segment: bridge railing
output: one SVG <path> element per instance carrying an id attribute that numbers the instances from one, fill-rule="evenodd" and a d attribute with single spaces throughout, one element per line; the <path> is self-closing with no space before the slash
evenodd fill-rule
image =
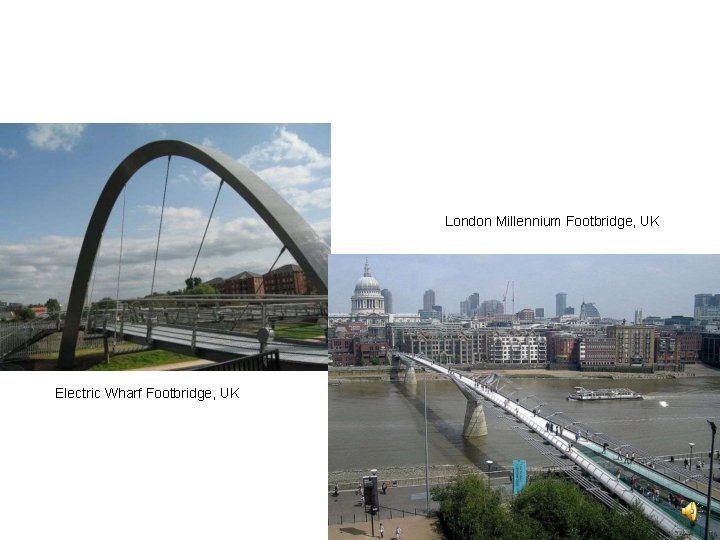
<path id="1" fill-rule="evenodd" d="M 218 362 L 207 366 L 193 367 L 186 370 L 190 371 L 280 371 L 280 358 L 278 349 L 271 349 L 255 355 L 242 357 L 222 362 Z"/>
<path id="2" fill-rule="evenodd" d="M 316 339 L 326 338 L 327 326 L 327 296 L 305 295 L 300 296 L 280 295 L 253 296 L 249 295 L 217 295 L 207 296 L 192 295 L 188 296 L 158 296 L 94 305 L 84 316 L 89 328 L 111 327 L 121 332 L 125 324 L 146 325 L 149 330 L 156 325 L 171 326 L 196 330 L 210 330 L 216 333 L 230 333 L 254 335 L 262 328 L 272 328 L 277 338 Z"/>
<path id="3" fill-rule="evenodd" d="M 599 445 L 607 444 L 607 452 L 617 455 L 634 457 L 634 461 L 640 464 L 648 466 L 671 479 L 689 485 L 707 486 L 709 467 L 697 470 L 684 468 L 682 460 L 690 454 L 677 454 L 671 463 L 669 457 L 653 455 L 642 449 L 597 430 L 591 425 L 579 420 L 564 412 L 548 406 L 509 379 L 498 375 L 496 381 L 497 392 L 505 397 L 511 402 L 515 402 L 531 410 L 535 410 L 550 421 L 557 425 Z M 693 468 L 699 458 L 706 462 L 709 458 L 709 451 L 693 453 Z M 720 490 L 720 483 L 713 481 L 713 490 Z"/>

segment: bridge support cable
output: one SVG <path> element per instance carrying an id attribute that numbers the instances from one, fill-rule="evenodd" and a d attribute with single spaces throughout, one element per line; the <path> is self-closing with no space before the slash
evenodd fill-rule
<path id="1" fill-rule="evenodd" d="M 269 270 L 263 275 L 257 294 L 261 294 L 264 293 L 264 276 L 272 271 L 282 255 L 286 250 L 286 246 L 283 245 L 278 255 L 272 264 Z M 238 321 L 241 320 L 244 315 L 249 308 L 251 304 L 247 303 L 242 311 L 238 315 L 234 317 L 233 324 L 229 330 L 233 331 Z M 266 321 L 264 303 L 263 308 L 262 324 L 266 327 Z"/>
<path id="2" fill-rule="evenodd" d="M 161 209 L 156 247 L 150 292 L 150 297 L 152 297 L 154 290 L 154 286 L 159 249 L 164 214 L 164 210 L 166 199 L 166 195 L 168 182 L 170 162 L 172 156 L 168 155 L 163 195 Z"/>
<path id="3" fill-rule="evenodd" d="M 211 211 L 201 241 L 190 275 L 190 279 L 192 279 L 199 258 L 209 227 L 219 196 L 221 190 L 224 183 L 224 179 L 221 179 Z"/>

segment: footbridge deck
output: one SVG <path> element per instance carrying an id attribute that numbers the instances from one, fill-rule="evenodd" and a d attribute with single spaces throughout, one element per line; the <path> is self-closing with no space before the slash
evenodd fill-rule
<path id="1" fill-rule="evenodd" d="M 241 356 L 258 354 L 260 345 L 258 339 L 227 332 L 214 332 L 210 330 L 197 330 L 169 325 L 153 325 L 149 333 L 147 325 L 141 324 L 124 324 L 121 330 L 118 325 L 118 333 L 123 339 L 143 343 L 151 342 L 154 346 L 216 360 L 225 360 Z M 324 342 L 316 345 L 292 343 L 275 340 L 268 345 L 279 350 L 281 361 L 290 365 L 313 367 L 317 369 L 327 369 L 328 362 L 327 348 Z M 116 330 L 112 323 L 107 323 L 103 328 L 94 328 L 94 331 L 114 334 Z"/>
<path id="2" fill-rule="evenodd" d="M 630 445 L 615 445 L 615 450 L 590 439 L 591 435 L 572 426 L 554 424 L 552 415 L 545 416 L 536 410 L 499 393 L 500 376 L 493 375 L 481 380 L 470 377 L 424 357 L 400 354 L 400 360 L 409 365 L 414 364 L 447 376 L 459 386 L 464 386 L 463 393 L 468 398 L 476 396 L 489 402 L 515 418 L 542 439 L 544 444 L 551 445 L 593 478 L 607 490 L 629 505 L 637 504 L 649 518 L 656 522 L 663 532 L 673 537 L 683 534 L 701 538 L 705 535 L 703 513 L 694 526 L 667 498 L 671 492 L 675 498 L 683 497 L 687 503 L 694 501 L 700 506 L 705 507 L 707 492 L 699 491 L 702 482 L 681 481 L 654 469 L 654 465 L 626 459 L 623 448 Z M 720 530 L 720 523 L 717 518 L 720 507 L 715 491 L 713 495 L 710 529 L 714 532 Z"/>

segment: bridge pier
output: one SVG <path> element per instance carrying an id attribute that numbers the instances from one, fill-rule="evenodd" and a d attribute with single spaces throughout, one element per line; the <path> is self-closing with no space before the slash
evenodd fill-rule
<path id="1" fill-rule="evenodd" d="M 413 368 L 412 366 L 407 368 L 405 376 L 404 383 L 407 385 L 417 385 L 417 379 L 414 367 Z"/>
<path id="2" fill-rule="evenodd" d="M 488 434 L 487 425 L 484 413 L 484 409 L 482 404 L 482 400 L 467 399 L 466 411 L 465 415 L 463 433 L 463 437 L 470 438 L 482 437 Z"/>

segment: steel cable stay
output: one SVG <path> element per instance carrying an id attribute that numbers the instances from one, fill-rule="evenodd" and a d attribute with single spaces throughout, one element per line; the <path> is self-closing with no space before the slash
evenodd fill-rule
<path id="1" fill-rule="evenodd" d="M 264 276 L 271 272 L 274 268 L 280 258 L 286 250 L 286 246 L 282 246 L 281 250 L 268 271 L 263 275 L 259 289 L 257 294 L 261 294 L 264 290 Z M 242 319 L 242 317 L 248 309 L 251 303 L 247 303 L 244 308 L 234 320 L 230 331 L 233 331 L 238 321 Z M 263 319 L 263 325 L 265 322 Z"/>
<path id="2" fill-rule="evenodd" d="M 192 285 L 192 280 L 197 263 L 205 240 L 209 227 L 212 218 L 214 213 L 219 196 L 221 190 L 224 183 L 224 179 L 221 179 L 209 217 L 204 231 L 198 251 L 193 265 L 190 274 L 190 278 L 189 284 Z"/>
<path id="3" fill-rule="evenodd" d="M 168 156 L 166 171 L 160 217 L 154 262 L 150 293 L 150 297 L 152 298 L 154 290 L 154 286 L 159 249 L 164 214 L 164 210 L 166 199 L 166 195 L 168 182 L 170 162 L 171 160 L 171 155 Z"/>

